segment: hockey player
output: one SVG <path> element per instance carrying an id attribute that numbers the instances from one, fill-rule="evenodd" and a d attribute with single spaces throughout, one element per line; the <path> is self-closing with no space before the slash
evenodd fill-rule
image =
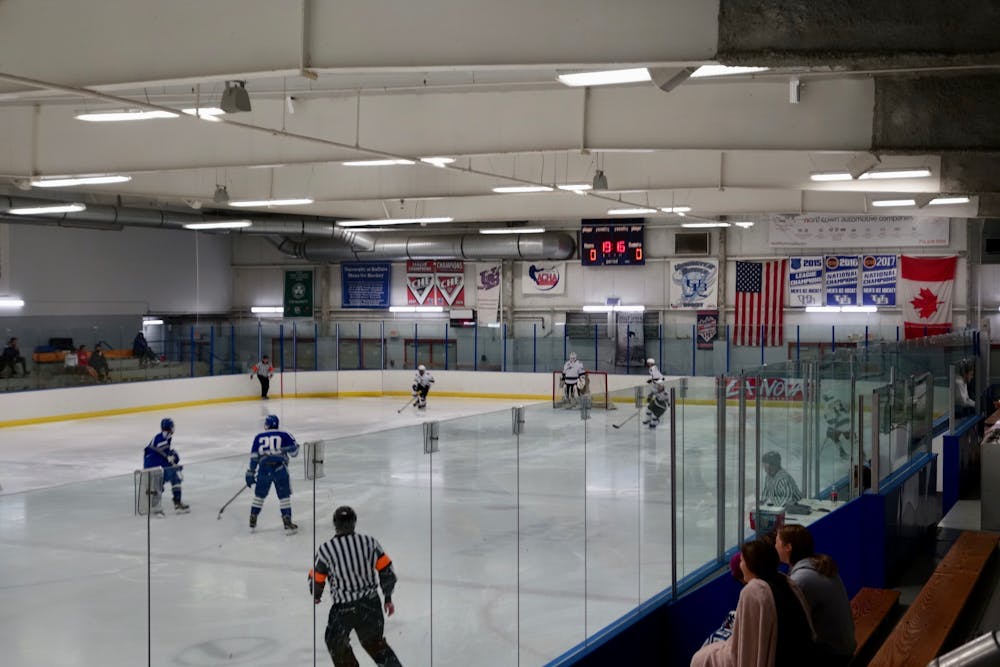
<path id="1" fill-rule="evenodd" d="M 646 361 L 646 367 L 650 376 L 646 383 L 664 382 L 664 375 L 659 371 L 653 358 L 648 358 Z"/>
<path id="2" fill-rule="evenodd" d="M 413 396 L 416 400 L 416 408 L 421 409 L 426 409 L 426 399 L 430 389 L 430 385 L 435 382 L 433 377 L 423 364 L 417 366 L 417 371 L 414 377 L 412 388 Z"/>
<path id="3" fill-rule="evenodd" d="M 156 434 L 146 446 L 144 452 L 144 468 L 150 468 L 159 467 L 163 468 L 163 483 L 160 489 L 161 495 L 166 482 L 170 482 L 171 486 L 174 507 L 176 513 L 187 513 L 190 506 L 182 502 L 182 474 L 183 466 L 178 465 L 180 457 L 172 447 L 172 437 L 175 425 L 170 417 L 161 419 L 160 428 L 160 433 Z M 158 509 L 155 513 L 162 516 L 162 509 Z"/>
<path id="4" fill-rule="evenodd" d="M 292 435 L 283 430 L 279 430 L 279 418 L 272 414 L 265 418 L 265 431 L 256 435 L 253 442 L 249 466 L 245 476 L 247 486 L 252 487 L 256 482 L 249 523 L 251 529 L 256 528 L 258 516 L 273 482 L 279 501 L 280 510 L 285 530 L 293 533 L 298 527 L 292 521 L 292 513 L 290 500 L 291 492 L 290 481 L 287 467 L 289 456 L 297 456 L 300 447 Z"/>
<path id="5" fill-rule="evenodd" d="M 652 390 L 649 394 L 646 400 L 646 417 L 642 423 L 648 425 L 650 429 L 655 429 L 669 406 L 669 395 L 666 390 L 665 383 L 661 380 L 652 382 Z"/>
<path id="6" fill-rule="evenodd" d="M 838 447 L 840 458 L 847 459 L 850 455 L 850 411 L 843 401 L 830 394 L 825 394 L 823 398 L 825 411 L 824 418 L 827 424 L 826 437 Z"/>
<path id="7" fill-rule="evenodd" d="M 564 390 L 564 403 L 569 407 L 578 404 L 578 400 L 580 379 L 584 377 L 586 373 L 583 363 L 578 360 L 575 352 L 571 352 L 562 370 L 562 374 L 560 383 Z"/>

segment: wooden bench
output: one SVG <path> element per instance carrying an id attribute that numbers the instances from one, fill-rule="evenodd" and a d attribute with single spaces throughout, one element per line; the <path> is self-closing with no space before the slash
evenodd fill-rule
<path id="1" fill-rule="evenodd" d="M 853 664 L 865 665 L 878 646 L 884 634 L 881 630 L 890 625 L 890 618 L 895 616 L 900 596 L 900 591 L 864 587 L 850 600 L 855 629 L 856 646 Z"/>
<path id="2" fill-rule="evenodd" d="M 896 667 L 904 665 L 926 665 L 943 651 L 963 609 L 970 598 L 982 574 L 996 552 L 1000 535 L 965 530 L 958 538 L 869 664 L 876 667 Z"/>

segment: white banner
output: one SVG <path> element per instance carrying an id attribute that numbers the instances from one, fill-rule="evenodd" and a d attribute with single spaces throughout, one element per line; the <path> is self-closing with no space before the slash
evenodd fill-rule
<path id="1" fill-rule="evenodd" d="M 10 271 L 9 240 L 10 236 L 8 224 L 0 224 L 0 295 L 5 295 L 9 294 L 10 286 Z"/>
<path id="2" fill-rule="evenodd" d="M 477 263 L 476 268 L 477 315 L 477 323 L 484 324 L 498 323 L 499 319 L 499 312 L 502 274 L 501 263 Z"/>
<path id="3" fill-rule="evenodd" d="M 523 295 L 563 295 L 565 291 L 565 284 L 566 266 L 564 262 L 522 262 L 523 271 L 521 284 Z"/>
<path id="4" fill-rule="evenodd" d="M 823 256 L 794 256 L 789 258 L 789 277 L 788 284 L 789 298 L 788 307 L 821 306 L 823 299 Z"/>
<path id="5" fill-rule="evenodd" d="M 947 247 L 949 243 L 949 218 L 939 217 L 816 214 L 818 215 L 772 215 L 768 224 L 769 244 L 773 247 L 829 248 L 862 248 Z"/>
<path id="6" fill-rule="evenodd" d="M 710 259 L 706 260 L 689 260 L 672 262 L 670 276 L 670 289 L 669 307 L 679 309 L 713 309 L 718 307 L 718 260 Z"/>

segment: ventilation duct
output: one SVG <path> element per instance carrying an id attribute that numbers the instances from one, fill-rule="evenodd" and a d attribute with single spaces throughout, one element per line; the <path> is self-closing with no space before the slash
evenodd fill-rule
<path id="1" fill-rule="evenodd" d="M 476 234 L 422 236 L 396 236 L 380 235 L 373 240 L 373 247 L 369 250 L 362 250 L 326 239 L 310 239 L 294 245 L 294 249 L 285 245 L 281 250 L 310 261 L 321 262 L 332 262 L 360 260 L 443 259 L 530 259 L 534 260 L 553 259 L 569 259 L 575 251 L 575 240 L 568 234 L 556 232 L 540 234 L 520 234 L 501 237 Z"/>

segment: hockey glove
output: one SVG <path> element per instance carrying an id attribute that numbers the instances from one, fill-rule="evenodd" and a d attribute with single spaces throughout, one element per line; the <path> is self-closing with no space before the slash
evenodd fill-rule
<path id="1" fill-rule="evenodd" d="M 168 462 L 172 465 L 176 465 L 179 461 L 179 456 L 176 452 L 172 452 L 167 456 Z"/>
<path id="2" fill-rule="evenodd" d="M 247 470 L 245 475 L 245 479 L 247 487 L 252 487 L 255 482 L 255 475 L 253 471 Z"/>

